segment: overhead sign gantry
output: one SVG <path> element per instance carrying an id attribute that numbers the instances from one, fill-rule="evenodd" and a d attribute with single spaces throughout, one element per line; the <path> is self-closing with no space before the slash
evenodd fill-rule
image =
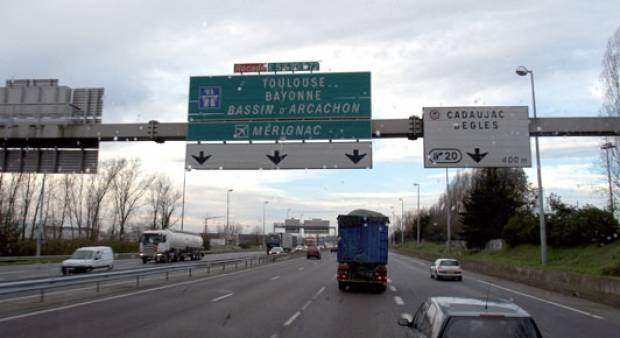
<path id="1" fill-rule="evenodd" d="M 531 159 L 528 109 L 525 105 L 521 107 L 505 106 L 479 106 L 475 107 L 423 107 L 424 135 L 424 168 L 453 168 L 500 167 L 531 167 Z"/>
<path id="2" fill-rule="evenodd" d="M 203 143 L 187 145 L 186 165 L 198 169 L 315 169 L 332 168 L 347 169 L 368 168 L 372 167 L 371 142 L 358 142 L 371 139 L 371 83 L 369 72 L 331 73 L 307 73 L 213 76 L 190 77 L 187 141 L 223 141 L 224 144 Z M 318 63 L 308 62 L 264 64 L 259 63 L 235 65 L 235 71 L 309 71 L 318 70 Z M 248 143 L 231 145 L 225 141 L 244 141 Z M 274 141 L 269 144 L 255 144 L 254 141 Z M 314 143 L 305 142 L 318 140 L 330 142 Z M 302 141 L 293 144 L 289 141 Z"/>

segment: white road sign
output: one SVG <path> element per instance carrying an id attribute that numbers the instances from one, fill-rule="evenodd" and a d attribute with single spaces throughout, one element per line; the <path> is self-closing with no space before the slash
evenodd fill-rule
<path id="1" fill-rule="evenodd" d="M 211 144 L 187 144 L 186 159 L 186 165 L 192 169 L 230 170 L 245 169 L 364 169 L 372 168 L 372 142 L 339 142 L 293 143 Z"/>
<path id="2" fill-rule="evenodd" d="M 484 106 L 480 107 L 423 107 L 424 139 L 424 168 L 501 167 L 531 167 L 528 109 L 526 106 Z"/>

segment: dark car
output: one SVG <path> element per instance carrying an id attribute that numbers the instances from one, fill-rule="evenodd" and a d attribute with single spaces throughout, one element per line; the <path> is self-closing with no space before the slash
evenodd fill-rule
<path id="1" fill-rule="evenodd" d="M 418 309 L 413 319 L 407 318 L 402 318 L 398 321 L 399 325 L 410 327 L 414 332 L 414 337 L 437 338 L 476 338 L 491 337 L 514 338 L 538 338 L 542 337 L 534 321 L 526 311 L 513 303 L 498 301 L 489 301 L 482 299 L 447 297 L 430 297 Z"/>
<path id="2" fill-rule="evenodd" d="M 306 253 L 307 259 L 308 259 L 312 258 L 321 259 L 321 254 L 319 249 L 315 246 L 309 246 L 306 251 Z"/>

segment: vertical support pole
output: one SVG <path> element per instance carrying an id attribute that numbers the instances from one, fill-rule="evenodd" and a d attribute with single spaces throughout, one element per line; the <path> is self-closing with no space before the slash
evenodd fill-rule
<path id="1" fill-rule="evenodd" d="M 451 247 L 451 205 L 449 187 L 449 183 L 448 168 L 446 168 L 446 202 L 447 224 L 447 243 L 446 241 L 447 250 L 449 251 Z"/>
<path id="2" fill-rule="evenodd" d="M 40 207 L 39 212 L 40 216 L 39 225 L 37 228 L 36 252 L 37 259 L 38 258 L 40 258 L 41 252 L 42 241 L 43 233 L 42 228 L 44 225 L 43 221 L 45 217 L 43 215 L 43 209 L 45 189 L 45 183 L 47 174 L 45 173 L 44 172 L 43 176 L 39 199 L 40 203 Z"/>

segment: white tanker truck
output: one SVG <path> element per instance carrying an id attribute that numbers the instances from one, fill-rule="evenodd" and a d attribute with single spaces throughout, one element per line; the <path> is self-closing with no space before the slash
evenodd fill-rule
<path id="1" fill-rule="evenodd" d="M 146 263 L 150 260 L 157 262 L 171 262 L 181 260 L 188 258 L 192 260 L 200 260 L 202 256 L 203 244 L 203 240 L 200 235 L 192 233 L 167 230 L 148 230 L 143 232 L 140 238 L 139 245 L 140 252 L 139 254 L 143 262 Z"/>

